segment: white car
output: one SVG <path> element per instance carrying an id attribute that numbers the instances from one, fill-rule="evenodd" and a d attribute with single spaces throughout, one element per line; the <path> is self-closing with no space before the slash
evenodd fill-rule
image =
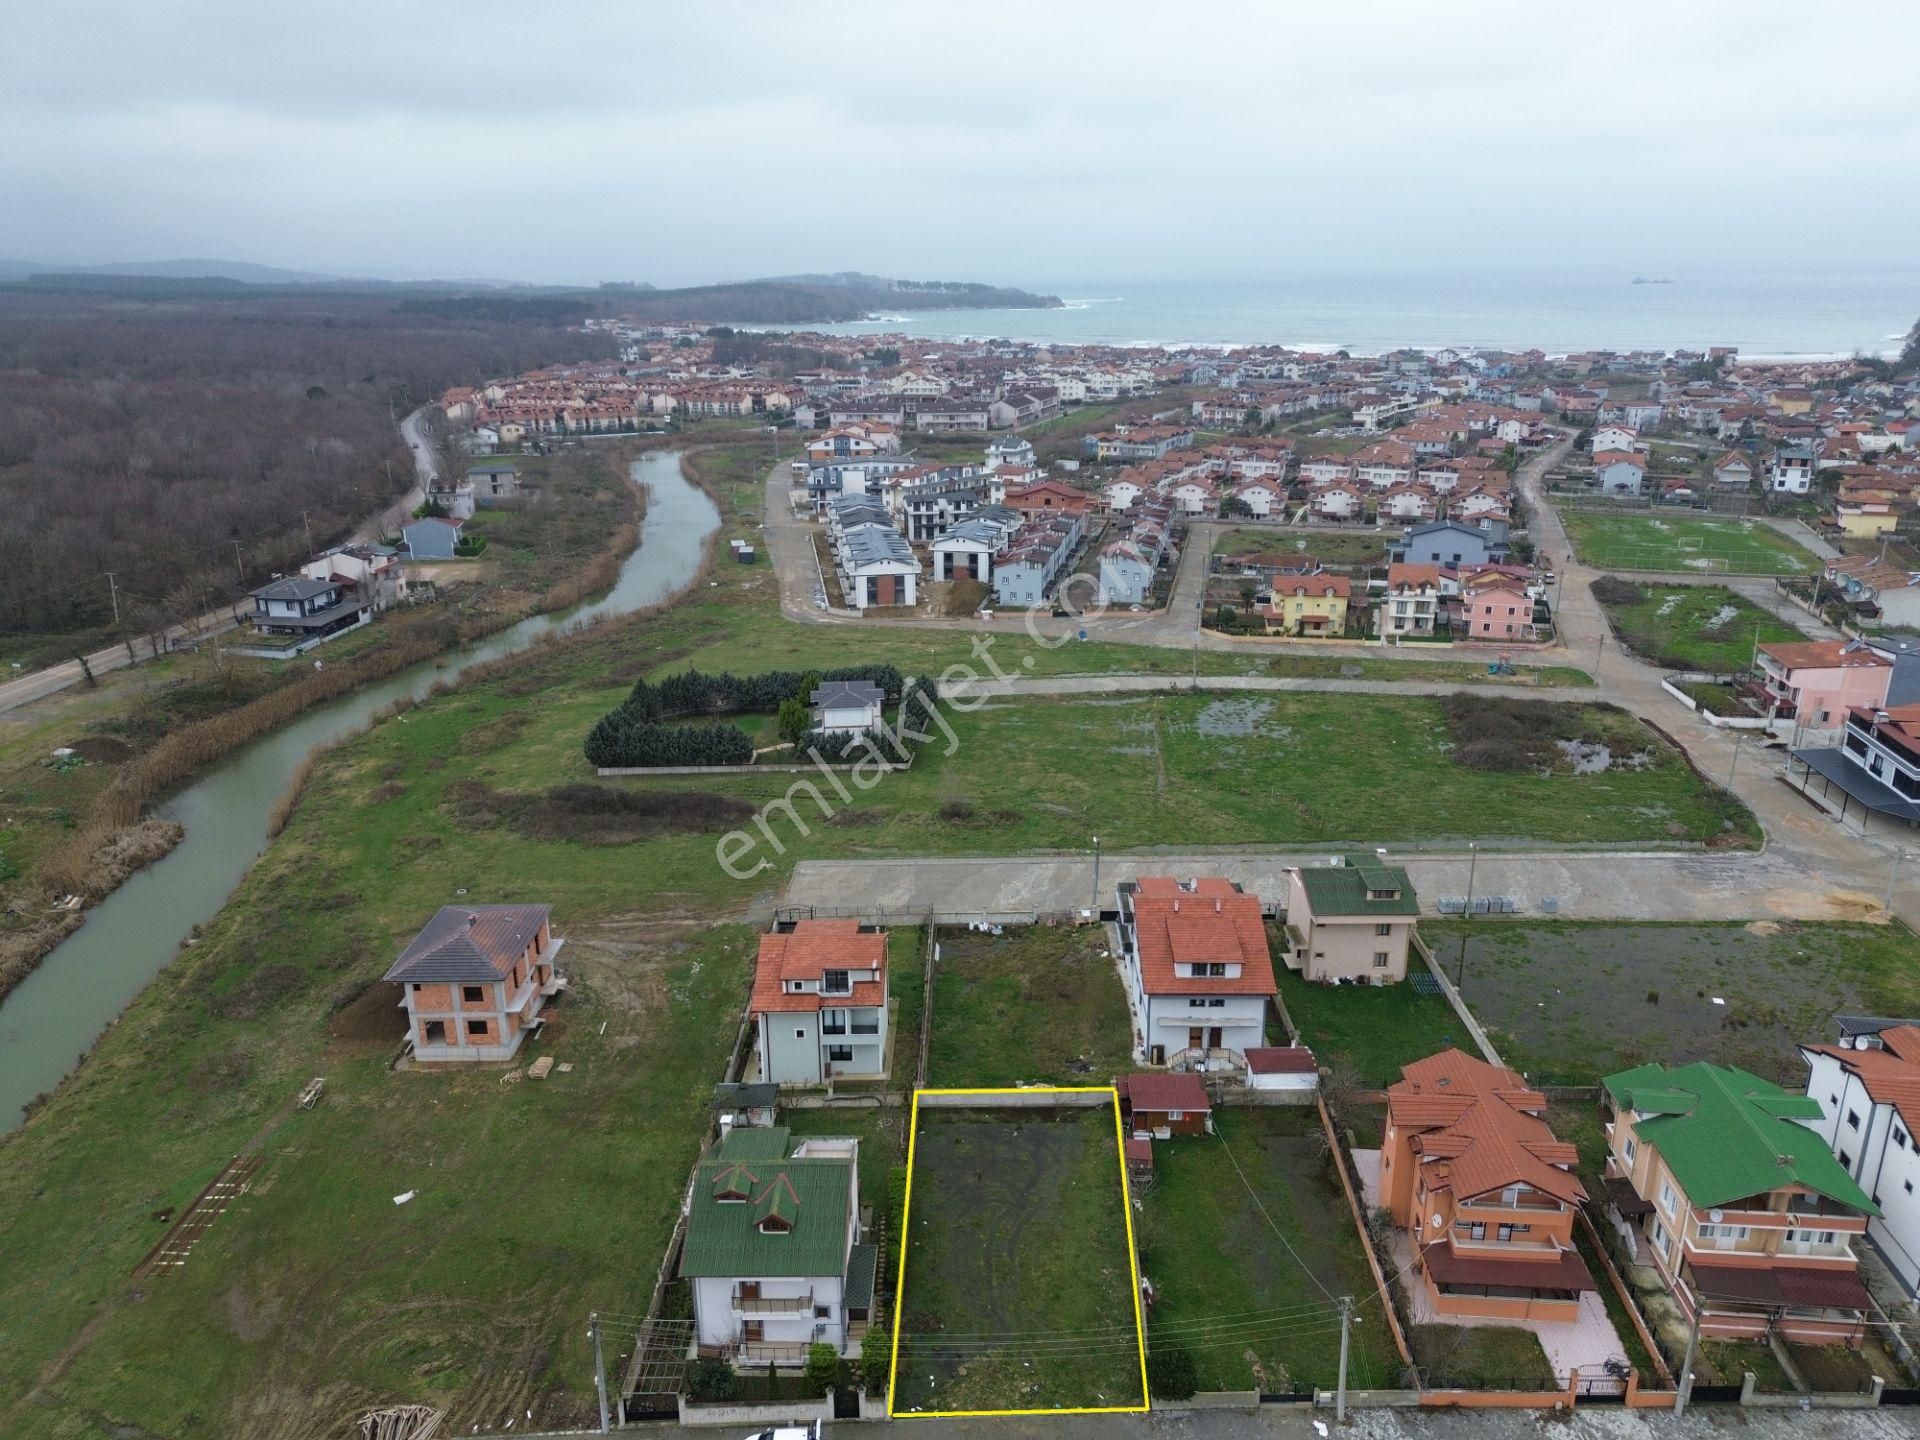
<path id="1" fill-rule="evenodd" d="M 817 1420 L 806 1426 L 780 1427 L 764 1429 L 746 1438 L 746 1440 L 822 1440 L 823 1426 L 821 1421 Z"/>

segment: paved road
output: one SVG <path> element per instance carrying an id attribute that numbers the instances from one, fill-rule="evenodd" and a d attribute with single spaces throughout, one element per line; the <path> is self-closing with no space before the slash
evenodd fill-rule
<path id="1" fill-rule="evenodd" d="M 1573 1414 L 1547 1416 L 1532 1410 L 1355 1409 L 1345 1430 L 1335 1427 L 1331 1410 L 1275 1405 L 1250 1413 L 1234 1410 L 1157 1411 L 1140 1415 L 1053 1415 L 874 1422 L 831 1422 L 829 1432 L 885 1440 L 936 1435 L 942 1440 L 1321 1440 L 1320 1425 L 1333 1435 L 1359 1440 L 1559 1440 L 1823 1440 L 1913 1440 L 1920 1428 L 1913 1413 L 1900 1409 L 1801 1412 L 1796 1409 L 1742 1409 L 1728 1405 L 1696 1406 L 1678 1420 L 1669 1412 L 1582 1405 Z M 627 1432 L 659 1440 L 712 1440 L 728 1431 L 664 1424 L 629 1427 Z M 480 1440 L 549 1440 L 553 1433 L 494 1432 Z"/>
<path id="2" fill-rule="evenodd" d="M 438 462 L 434 441 L 426 422 L 429 407 L 421 406 L 401 419 L 399 428 L 408 445 L 415 471 L 415 484 L 407 493 L 384 511 L 368 519 L 351 536 L 353 542 L 376 543 L 386 537 L 398 534 L 424 500 L 427 487 L 438 476 Z"/>

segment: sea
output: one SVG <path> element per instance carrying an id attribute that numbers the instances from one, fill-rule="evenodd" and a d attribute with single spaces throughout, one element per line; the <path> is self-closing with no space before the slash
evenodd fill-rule
<path id="1" fill-rule="evenodd" d="M 1734 345 L 1745 358 L 1804 358 L 1895 353 L 1920 315 L 1920 269 L 1875 271 L 1739 271 L 1513 270 L 1176 281 L 1030 284 L 1022 287 L 1062 297 L 1064 308 L 933 311 L 877 315 L 848 324 L 783 327 L 854 336 L 896 333 L 932 339 L 995 337 L 1021 341 L 1124 346 L 1273 344 L 1309 350 L 1374 354 L 1402 347 L 1538 348 L 1554 354 L 1593 349 L 1701 349 L 1715 345 Z"/>

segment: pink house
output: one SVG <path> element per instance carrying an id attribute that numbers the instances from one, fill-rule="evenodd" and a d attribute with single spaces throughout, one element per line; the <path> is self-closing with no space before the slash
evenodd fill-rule
<path id="1" fill-rule="evenodd" d="M 1530 640 L 1537 638 L 1538 633 L 1533 623 L 1533 601 L 1522 587 L 1502 584 L 1462 596 L 1463 638 L 1491 641 Z"/>
<path id="2" fill-rule="evenodd" d="M 1760 645 L 1755 680 L 1746 687 L 1755 700 L 1782 720 L 1790 720 L 1803 729 L 1837 729 L 1845 724 L 1848 710 L 1857 705 L 1873 711 L 1885 707 L 1893 663 L 1860 641 L 1811 641 Z"/>

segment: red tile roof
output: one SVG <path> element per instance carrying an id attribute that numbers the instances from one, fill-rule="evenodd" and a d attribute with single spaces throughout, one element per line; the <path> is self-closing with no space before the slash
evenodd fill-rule
<path id="1" fill-rule="evenodd" d="M 1451 1049 L 1403 1067 L 1403 1078 L 1387 1090 L 1391 1124 L 1416 1132 L 1410 1142 L 1429 1190 L 1451 1189 L 1460 1201 L 1522 1183 L 1570 1204 L 1586 1198 L 1578 1178 L 1560 1166 L 1574 1163 L 1576 1148 L 1558 1139 L 1536 1112 L 1545 1108 L 1545 1099 L 1513 1071 Z"/>
<path id="2" fill-rule="evenodd" d="M 1892 662 L 1864 646 L 1855 647 L 1852 641 L 1809 641 L 1805 642 L 1771 642 L 1760 645 L 1761 653 L 1773 658 L 1788 670 L 1867 667 L 1891 667 Z"/>
<path id="3" fill-rule="evenodd" d="M 1203 1082 L 1198 1075 L 1186 1073 L 1141 1072 L 1118 1077 L 1115 1085 L 1133 1112 L 1211 1112 L 1211 1103 Z"/>
<path id="4" fill-rule="evenodd" d="M 1143 988 L 1149 994 L 1275 994 L 1277 989 L 1258 897 L 1242 892 L 1222 877 L 1202 877 L 1185 890 L 1173 877 L 1142 877 L 1132 900 Z M 1175 975 L 1175 963 L 1238 962 L 1242 969 L 1239 977 L 1201 978 Z"/>
<path id="5" fill-rule="evenodd" d="M 874 1007 L 883 1003 L 884 986 L 881 981 L 855 981 L 850 996 L 828 996 L 815 992 L 792 993 L 785 990 L 786 980 L 820 981 L 826 968 L 885 973 L 886 934 L 862 929 L 856 919 L 800 920 L 791 932 L 762 935 L 750 1009 L 756 1013 L 815 1011 L 827 1007 Z"/>
<path id="6" fill-rule="evenodd" d="M 1248 1049 L 1245 1054 L 1250 1074 L 1310 1074 L 1318 1072 L 1317 1060 L 1309 1048 L 1297 1047 L 1257 1047 Z"/>

